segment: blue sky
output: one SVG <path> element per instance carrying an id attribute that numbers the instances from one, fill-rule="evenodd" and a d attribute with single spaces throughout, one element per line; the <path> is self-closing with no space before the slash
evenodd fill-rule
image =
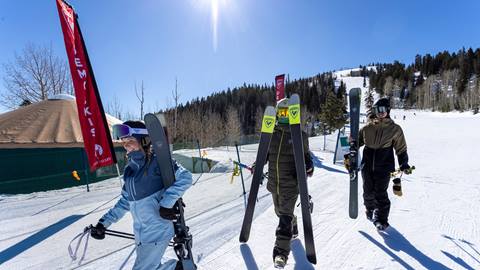
<path id="1" fill-rule="evenodd" d="M 390 62 L 394 60 L 411 63 L 416 54 L 435 53 L 445 50 L 456 51 L 462 47 L 480 47 L 480 1 L 474 0 L 444 1 L 418 0 L 363 1 L 349 0 L 336 1 L 332 0 L 236 0 L 118 0 L 112 1 L 70 0 L 76 10 L 96 77 L 102 99 L 105 106 L 116 96 L 126 110 L 138 115 L 140 106 L 134 95 L 134 81 L 144 81 L 147 99 L 146 106 L 147 110 L 166 107 L 177 77 L 182 102 L 246 83 L 271 84 L 276 74 L 287 73 L 293 78 L 310 76 L 321 72 L 375 62 Z M 0 0 L 0 64 L 8 61 L 29 42 L 41 45 L 52 46 L 56 54 L 67 59 L 57 12 L 54 0 Z M 217 17 L 216 36 L 212 22 Z M 213 6 L 217 6 L 216 17 Z M 0 69 L 0 78 L 4 71 Z"/>

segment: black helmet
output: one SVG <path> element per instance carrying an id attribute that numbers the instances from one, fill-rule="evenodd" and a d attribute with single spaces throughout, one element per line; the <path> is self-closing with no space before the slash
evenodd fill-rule
<path id="1" fill-rule="evenodd" d="M 384 112 L 387 112 L 388 116 L 390 113 L 390 100 L 387 98 L 379 98 L 374 104 L 372 108 L 373 109 L 373 113 L 376 114 Z"/>

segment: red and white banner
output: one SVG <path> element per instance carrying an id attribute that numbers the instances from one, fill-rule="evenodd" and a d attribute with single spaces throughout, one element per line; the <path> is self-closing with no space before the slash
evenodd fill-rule
<path id="1" fill-rule="evenodd" d="M 105 115 L 98 91 L 94 76 L 78 23 L 76 14 L 72 7 L 64 1 L 60 0 L 56 0 L 67 53 L 74 87 L 78 112 L 84 143 L 86 153 L 88 158 L 90 170 L 93 171 L 100 167 L 111 165 L 116 163 L 112 142 Z"/>
<path id="2" fill-rule="evenodd" d="M 278 101 L 284 98 L 285 96 L 285 83 L 284 85 L 285 74 L 281 74 L 283 75 L 278 75 L 275 77 L 276 95 L 276 101 Z"/>

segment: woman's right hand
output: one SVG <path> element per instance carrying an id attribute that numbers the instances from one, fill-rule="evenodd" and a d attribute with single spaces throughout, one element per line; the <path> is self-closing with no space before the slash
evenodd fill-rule
<path id="1" fill-rule="evenodd" d="M 91 230 L 91 236 L 96 239 L 99 240 L 103 240 L 105 237 L 105 233 L 106 229 L 103 224 L 99 222 L 97 225 L 92 227 Z"/>

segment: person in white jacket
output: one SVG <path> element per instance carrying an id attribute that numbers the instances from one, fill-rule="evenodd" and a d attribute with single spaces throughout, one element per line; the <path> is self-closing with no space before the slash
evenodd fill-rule
<path id="1" fill-rule="evenodd" d="M 175 182 L 169 187 L 165 189 L 159 167 L 157 163 L 156 156 L 150 146 L 151 145 L 145 125 L 139 121 L 128 121 L 121 125 L 114 125 L 114 137 L 120 138 L 127 152 L 128 162 L 124 171 L 124 183 L 120 198 L 113 208 L 101 217 L 96 226 L 92 228 L 91 237 L 101 240 L 105 238 L 105 229 L 120 219 L 129 211 L 133 218 L 133 227 L 136 245 L 136 258 L 133 269 L 137 270 L 166 269 L 182 269 L 181 264 L 174 260 L 170 260 L 162 264 L 162 257 L 174 234 L 173 220 L 175 216 L 174 206 L 176 202 L 192 184 L 192 174 L 172 159 L 175 173 Z"/>

